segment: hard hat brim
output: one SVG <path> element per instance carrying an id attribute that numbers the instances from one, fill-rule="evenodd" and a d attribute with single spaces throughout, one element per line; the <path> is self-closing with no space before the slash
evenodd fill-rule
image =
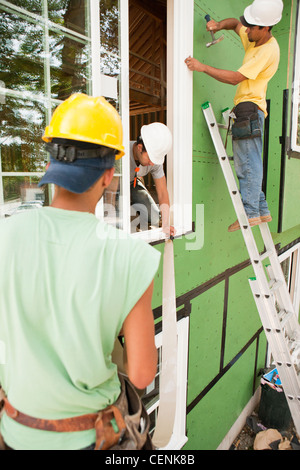
<path id="1" fill-rule="evenodd" d="M 114 157 L 97 159 L 76 160 L 74 163 L 65 163 L 57 160 L 51 157 L 49 166 L 45 174 L 40 181 L 38 185 L 40 187 L 47 184 L 54 184 L 63 188 L 73 193 L 81 194 L 88 190 L 103 174 L 106 169 L 114 168 Z"/>
<path id="2" fill-rule="evenodd" d="M 248 27 L 254 26 L 254 24 L 251 24 L 246 21 L 245 16 L 241 16 L 240 18 L 240 22 L 241 22 L 243 26 Z"/>

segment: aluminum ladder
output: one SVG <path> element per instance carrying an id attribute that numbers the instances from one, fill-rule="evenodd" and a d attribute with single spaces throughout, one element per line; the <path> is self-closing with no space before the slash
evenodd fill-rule
<path id="1" fill-rule="evenodd" d="M 286 283 L 269 228 L 267 222 L 259 225 L 261 235 L 264 242 L 265 250 L 263 254 L 259 253 L 241 198 L 237 184 L 219 129 L 211 104 L 207 102 L 201 106 L 211 135 L 228 188 L 255 274 L 254 278 L 248 279 L 266 336 L 272 356 L 280 377 L 297 433 L 300 435 L 300 362 L 299 358 L 300 336 L 300 326 Z M 263 260 L 269 260 L 269 266 L 263 266 Z"/>

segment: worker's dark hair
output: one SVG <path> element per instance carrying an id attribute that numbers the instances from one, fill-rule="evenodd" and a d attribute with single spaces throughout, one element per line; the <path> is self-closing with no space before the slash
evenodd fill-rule
<path id="1" fill-rule="evenodd" d="M 273 26 L 268 26 L 270 32 L 272 30 Z M 259 26 L 259 29 L 262 29 L 266 26 Z"/>
<path id="2" fill-rule="evenodd" d="M 137 139 L 136 143 L 139 144 L 143 145 L 142 146 L 142 150 L 143 152 L 147 152 L 147 151 L 144 144 L 143 140 L 141 136 L 140 135 Z"/>

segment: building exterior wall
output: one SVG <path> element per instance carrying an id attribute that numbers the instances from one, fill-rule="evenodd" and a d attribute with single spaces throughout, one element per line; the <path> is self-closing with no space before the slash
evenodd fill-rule
<path id="1" fill-rule="evenodd" d="M 235 87 L 220 83 L 205 75 L 194 73 L 193 94 L 193 153 L 187 156 L 193 160 L 192 174 L 193 216 L 195 231 L 203 234 L 203 242 L 196 250 L 185 236 L 174 240 L 176 296 L 178 317 L 189 317 L 189 335 L 186 344 L 188 351 L 187 400 L 183 405 L 187 420 L 186 433 L 188 441 L 183 448 L 190 450 L 216 449 L 251 398 L 259 385 L 258 371 L 265 366 L 267 346 L 265 336 L 248 281 L 253 272 L 241 232 L 227 233 L 227 227 L 236 217 L 200 105 L 207 101 L 211 102 L 218 121 L 222 121 L 221 110 L 232 106 Z M 295 27 L 297 18 L 298 0 L 285 0 L 284 15 L 281 23 L 273 29 L 281 49 L 281 60 L 279 70 L 269 85 L 267 97 L 270 103 L 269 146 L 266 177 L 267 197 L 273 218 L 270 226 L 275 244 L 284 252 L 300 240 L 300 214 L 298 209 L 300 160 L 286 158 L 279 139 L 282 135 L 284 89 L 290 91 L 287 102 L 288 116 L 288 135 L 290 130 L 291 96 L 294 69 Z M 207 49 L 205 44 L 210 41 L 210 35 L 206 31 L 204 18 L 207 13 L 217 20 L 229 17 L 239 17 L 250 2 L 246 0 L 194 0 L 194 56 L 202 61 L 218 68 L 237 70 L 243 60 L 243 48 L 237 35 L 232 31 L 224 32 L 225 40 Z M 42 117 L 35 131 L 36 137 L 51 115 L 50 111 L 64 96 L 53 96 L 49 88 L 48 94 L 41 99 L 40 109 Z M 162 264 L 155 280 L 153 306 L 157 327 L 160 325 L 162 305 Z M 81 91 L 90 93 L 94 85 L 89 61 L 83 57 L 87 70 L 87 81 L 80 81 L 81 89 L 76 82 L 71 91 Z M 115 67 L 109 53 L 105 53 L 102 58 L 106 68 L 112 65 L 111 75 L 115 75 Z M 45 156 L 37 143 L 41 153 L 41 164 L 34 168 L 35 183 L 43 168 Z M 6 103 L 13 99 L 23 99 L 16 89 L 6 94 Z M 260 252 L 264 248 L 259 235 L 259 229 L 255 226 L 254 231 Z M 89 31 L 84 39 L 77 34 L 72 40 L 89 44 Z M 0 4 L 10 11 L 9 2 L 0 0 Z M 164 243 L 154 245 L 163 254 Z M 25 173 L 26 167 L 20 163 L 19 171 Z M 232 151 L 229 138 L 227 150 L 230 156 Z M 59 34 L 70 34 L 59 26 Z M 21 6 L 30 10 L 31 1 Z M 6 178 L 10 177 L 11 168 L 6 168 Z M 115 51 L 115 62 L 120 63 Z M 35 95 L 33 102 L 40 102 Z M 118 99 L 114 98 L 116 105 L 120 104 Z M 224 139 L 226 131 L 221 130 Z"/>
<path id="2" fill-rule="evenodd" d="M 235 87 L 220 83 L 203 74 L 194 73 L 193 158 L 193 202 L 194 218 L 197 204 L 204 204 L 204 245 L 201 250 L 188 252 L 184 247 L 184 242 L 175 242 L 176 279 L 177 295 L 191 302 L 189 353 L 187 415 L 187 449 L 216 449 L 251 397 L 259 382 L 258 371 L 266 364 L 266 340 L 248 282 L 253 273 L 252 267 L 247 264 L 248 256 L 241 233 L 228 233 L 227 228 L 236 218 L 221 169 L 201 110 L 201 104 L 208 100 L 212 103 L 218 122 L 222 122 L 221 110 L 232 105 Z M 276 244 L 280 243 L 283 250 L 290 243 L 298 239 L 300 234 L 299 211 L 296 203 L 299 188 L 300 160 L 286 159 L 285 186 L 282 220 L 283 224 L 282 233 L 278 233 L 280 195 L 281 149 L 279 138 L 282 134 L 283 92 L 292 85 L 293 75 L 295 28 L 297 2 L 285 1 L 283 21 L 273 29 L 281 49 L 281 60 L 279 70 L 269 85 L 267 98 L 270 102 L 270 126 L 267 183 L 267 196 L 273 218 L 270 228 Z M 195 0 L 194 47 L 194 57 L 214 67 L 232 70 L 237 70 L 243 60 L 243 49 L 238 37 L 233 31 L 223 32 L 226 39 L 209 48 L 204 47 L 210 36 L 206 31 L 204 17 L 207 13 L 217 20 L 230 17 L 240 17 L 249 2 L 240 0 L 227 2 Z M 263 249 L 258 228 L 253 228 L 259 248 Z M 227 153 L 231 155 L 230 142 Z"/>

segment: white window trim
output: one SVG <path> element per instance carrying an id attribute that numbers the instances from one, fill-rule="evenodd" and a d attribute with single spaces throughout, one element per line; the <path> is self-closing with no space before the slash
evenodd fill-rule
<path id="1" fill-rule="evenodd" d="M 168 157 L 168 168 L 167 177 L 171 211 L 171 222 L 174 226 L 179 236 L 192 230 L 192 187 L 193 115 L 193 74 L 189 71 L 184 62 L 189 55 L 193 56 L 194 24 L 194 0 L 167 0 L 167 74 L 168 78 L 167 85 L 167 124 L 173 134 L 173 148 Z"/>
<path id="2" fill-rule="evenodd" d="M 299 311 L 300 305 L 300 242 L 294 246 L 283 253 L 278 257 L 280 263 L 283 263 L 287 259 L 292 257 L 293 253 L 298 252 L 297 259 L 297 264 L 295 274 L 295 286 L 292 301 L 295 312 L 298 318 Z M 267 366 L 269 367 L 273 364 L 272 360 L 272 355 L 269 345 L 267 351 Z M 288 278 L 290 278 L 291 270 L 291 262 L 289 265 L 289 274 Z"/>
<path id="3" fill-rule="evenodd" d="M 295 56 L 295 73 L 293 85 L 292 108 L 291 136 L 291 150 L 296 152 L 300 152 L 300 145 L 297 145 L 298 131 L 299 114 L 300 96 L 300 16 L 299 5 L 298 7 L 298 15 L 296 33 Z"/>
<path id="4" fill-rule="evenodd" d="M 184 62 L 189 55 L 193 56 L 194 0 L 167 0 L 167 124 L 173 135 L 173 147 L 167 156 L 167 184 L 170 202 L 170 221 L 177 231 L 175 235 L 179 237 L 192 231 L 192 163 L 193 141 L 193 74 L 189 71 Z M 141 238 L 148 242 L 152 242 L 167 239 L 161 228 L 147 231 L 131 234 L 136 238 Z"/>
<path id="5" fill-rule="evenodd" d="M 297 261 L 297 265 L 295 269 L 295 286 L 293 298 L 292 300 L 293 304 L 296 314 L 298 314 L 300 306 L 300 243 L 297 244 L 279 256 L 279 259 L 280 263 L 281 263 L 287 259 L 292 257 L 292 254 L 298 251 Z M 290 263 L 289 270 L 289 278 L 290 276 L 291 264 Z"/>
<path id="6" fill-rule="evenodd" d="M 177 339 L 178 343 L 177 356 L 178 360 L 177 367 L 177 396 L 175 417 L 172 436 L 167 446 L 164 447 L 163 450 L 181 450 L 188 440 L 186 433 L 186 413 L 187 381 L 188 353 L 189 325 L 189 318 L 186 317 L 177 322 Z M 155 343 L 158 350 L 162 345 L 162 332 L 155 336 Z M 159 399 L 147 410 L 149 414 L 159 407 Z"/>
<path id="7" fill-rule="evenodd" d="M 173 148 L 167 157 L 167 180 L 171 211 L 170 216 L 171 224 L 175 226 L 177 237 L 192 231 L 192 173 L 193 85 L 193 75 L 187 68 L 184 61 L 187 56 L 193 54 L 194 0 L 167 0 L 167 74 L 168 78 L 167 89 L 167 124 L 173 134 Z M 121 46 L 122 76 L 121 81 L 122 117 L 124 132 L 124 143 L 126 155 L 129 155 L 129 51 L 128 24 L 128 0 L 121 0 Z M 122 198 L 124 221 L 123 229 L 130 234 L 130 213 L 129 158 L 124 158 L 123 165 L 123 179 Z M 131 234 L 135 238 L 140 238 L 150 243 L 155 241 L 167 239 L 161 228 Z"/>
<path id="8" fill-rule="evenodd" d="M 194 0 L 167 0 L 167 72 L 168 76 L 167 91 L 167 124 L 173 135 L 173 148 L 167 157 L 168 161 L 167 180 L 171 211 L 171 224 L 175 226 L 177 236 L 181 236 L 192 231 L 192 156 L 193 92 L 193 75 L 187 68 L 184 61 L 187 56 L 193 54 Z M 124 143 L 126 155 L 129 155 L 130 128 L 129 119 L 129 43 L 128 30 L 129 26 L 128 11 L 128 0 L 121 0 L 120 5 L 120 22 L 121 26 L 120 37 L 122 70 L 121 85 L 121 112 L 123 125 Z M 92 96 L 101 95 L 102 89 L 100 67 L 101 55 L 100 51 L 99 10 L 99 0 L 90 0 L 92 82 Z M 124 158 L 122 162 L 123 168 L 122 189 L 123 229 L 126 233 L 130 233 L 130 190 L 129 181 L 130 177 L 129 158 Z M 159 229 L 132 234 L 136 237 L 144 239 L 149 242 L 166 239 L 166 235 Z M 13 6 L 4 0 L 0 2 L 14 9 L 20 14 L 26 10 Z M 66 33 L 70 31 L 51 23 L 52 27 Z M 41 19 L 36 15 L 27 11 L 26 15 L 35 20 Z M 18 91 L 3 90 L 4 93 L 18 96 Z M 35 100 L 47 101 L 47 97 L 34 96 Z M 79 34 L 72 31 L 72 35 L 82 38 Z M 88 37 L 82 36 L 86 41 Z"/>
<path id="9" fill-rule="evenodd" d="M 122 196 L 123 228 L 125 232 L 130 233 L 130 157 L 130 127 L 129 104 L 130 100 L 129 95 L 129 9 L 128 0 L 119 0 L 120 8 L 120 22 L 121 32 L 120 36 L 121 58 L 121 81 L 120 85 L 121 101 L 121 111 L 123 127 L 123 139 L 125 150 L 125 154 L 127 158 L 122 157 Z"/>

